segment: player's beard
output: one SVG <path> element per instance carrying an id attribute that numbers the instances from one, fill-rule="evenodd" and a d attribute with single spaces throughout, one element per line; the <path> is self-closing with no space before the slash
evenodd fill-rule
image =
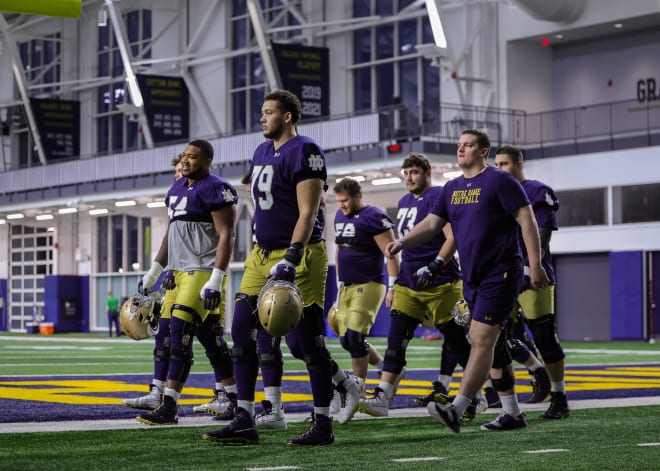
<path id="1" fill-rule="evenodd" d="M 271 130 L 267 131 L 264 132 L 264 137 L 267 139 L 277 140 L 278 139 L 283 135 L 284 129 L 284 123 L 282 119 L 277 122 L 277 126 L 273 127 Z"/>

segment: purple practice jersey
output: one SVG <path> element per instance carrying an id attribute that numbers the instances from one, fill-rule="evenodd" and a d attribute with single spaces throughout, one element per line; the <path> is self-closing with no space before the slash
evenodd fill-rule
<path id="1" fill-rule="evenodd" d="M 534 212 L 538 227 L 550 229 L 554 231 L 558 229 L 557 215 L 556 213 L 559 208 L 559 201 L 553 190 L 548 186 L 537 180 L 524 180 L 522 185 L 531 203 Z M 542 264 L 550 280 L 550 284 L 556 284 L 556 278 L 552 261 L 552 256 L 549 247 L 545 247 L 545 252 L 542 259 Z M 522 247 L 524 253 L 526 247 Z"/>
<path id="2" fill-rule="evenodd" d="M 513 269 L 523 271 L 523 261 L 519 239 L 519 227 L 513 215 L 520 208 L 528 205 L 529 201 L 521 185 L 513 175 L 490 166 L 476 176 L 469 178 L 462 176 L 448 182 L 443 189 L 443 193 L 431 210 L 433 214 L 437 215 L 451 223 L 461 262 L 464 282 L 471 284 L 478 284 L 488 276 L 499 272 L 503 273 Z"/>
<path id="3" fill-rule="evenodd" d="M 184 271 L 200 270 L 209 271 L 213 269 L 219 237 L 213 223 L 211 212 L 231 204 L 237 204 L 238 198 L 235 188 L 222 178 L 214 175 L 208 175 L 188 186 L 188 178 L 182 178 L 176 181 L 167 193 L 166 202 L 170 221 L 168 235 L 168 267 L 173 270 Z"/>
<path id="4" fill-rule="evenodd" d="M 251 191 L 255 206 L 254 220 L 256 241 L 260 247 L 267 250 L 287 248 L 290 244 L 292 235 L 299 216 L 299 212 L 296 189 L 297 184 L 307 179 L 321 179 L 324 183 L 324 189 L 327 188 L 326 182 L 327 174 L 324 156 L 320 148 L 310 137 L 296 136 L 284 143 L 279 149 L 275 150 L 273 141 L 269 140 L 259 145 L 255 151 L 250 169 L 251 181 Z M 316 243 L 323 240 L 323 225 L 318 216 L 308 243 Z"/>
<path id="5" fill-rule="evenodd" d="M 378 235 L 393 228 L 394 224 L 387 214 L 382 209 L 371 206 L 366 206 L 351 217 L 346 216 L 338 209 L 335 218 L 335 226 L 339 280 L 347 285 L 374 281 L 382 283 L 383 279 L 384 256 L 374 238 Z"/>
<path id="6" fill-rule="evenodd" d="M 425 218 L 442 193 L 442 187 L 430 187 L 418 197 L 409 192 L 399 200 L 397 216 L 399 237 L 404 237 L 416 225 Z M 444 233 L 440 232 L 430 241 L 412 248 L 405 248 L 402 252 L 400 273 L 396 283 L 414 290 L 416 286 L 415 274 L 419 268 L 427 265 L 436 258 L 441 247 L 446 240 Z M 451 258 L 434 281 L 434 286 L 459 281 L 461 274 L 456 258 Z"/>

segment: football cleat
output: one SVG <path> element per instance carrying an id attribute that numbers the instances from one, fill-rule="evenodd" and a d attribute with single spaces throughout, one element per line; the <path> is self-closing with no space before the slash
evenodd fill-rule
<path id="1" fill-rule="evenodd" d="M 488 408 L 488 402 L 485 396 L 480 392 L 478 392 L 475 398 L 476 402 L 477 400 L 476 407 L 476 414 L 480 414 L 485 412 Z"/>
<path id="2" fill-rule="evenodd" d="M 484 388 L 484 393 L 487 400 L 488 408 L 501 408 L 502 404 L 498 394 L 493 387 L 489 387 Z"/>
<path id="3" fill-rule="evenodd" d="M 199 405 L 193 407 L 192 411 L 196 413 L 209 413 L 215 415 L 219 415 L 225 412 L 230 403 L 230 401 L 225 390 L 223 389 L 214 389 L 214 394 L 213 398 L 210 402 Z"/>
<path id="4" fill-rule="evenodd" d="M 150 387 L 150 392 L 143 396 L 137 398 L 125 399 L 122 401 L 124 405 L 135 409 L 150 410 L 154 410 L 160 406 L 162 402 L 162 395 L 163 391 L 157 386 L 152 384 Z"/>
<path id="5" fill-rule="evenodd" d="M 255 444 L 259 442 L 259 435 L 252 417 L 249 412 L 241 408 L 237 408 L 234 420 L 223 428 L 214 431 L 204 432 L 202 439 L 222 444 Z"/>
<path id="6" fill-rule="evenodd" d="M 225 409 L 222 413 L 214 415 L 213 420 L 219 421 L 223 421 L 232 420 L 235 418 L 237 406 L 237 393 L 226 393 L 229 402 Z"/>
<path id="7" fill-rule="evenodd" d="M 461 421 L 453 404 L 439 405 L 434 402 L 428 403 L 427 409 L 428 413 L 438 422 L 446 426 L 450 430 L 455 433 L 460 432 Z"/>
<path id="8" fill-rule="evenodd" d="M 498 417 L 491 422 L 481 425 L 480 429 L 486 431 L 502 431 L 513 430 L 528 427 L 523 413 L 515 417 L 502 411 Z"/>
<path id="9" fill-rule="evenodd" d="M 334 443 L 334 435 L 332 427 L 332 418 L 324 415 L 312 413 L 311 424 L 308 430 L 304 432 L 296 438 L 288 439 L 287 443 L 290 445 L 330 445 Z"/>
<path id="10" fill-rule="evenodd" d="M 570 415 L 570 411 L 565 393 L 561 392 L 551 392 L 551 402 L 549 407 L 547 411 L 540 416 L 541 419 L 552 420 L 556 420 L 566 418 Z"/>
<path id="11" fill-rule="evenodd" d="M 430 402 L 435 402 L 435 394 L 443 394 L 447 396 L 448 392 L 442 383 L 438 381 L 433 381 L 432 385 L 434 389 L 425 396 L 416 397 L 413 401 L 416 406 L 422 406 L 426 407 Z"/>
<path id="12" fill-rule="evenodd" d="M 354 377 L 350 375 L 343 381 L 335 387 L 342 397 L 342 406 L 338 412 L 337 420 L 341 425 L 348 423 L 358 410 L 360 402 L 360 388 L 359 384 L 363 384 L 361 378 Z"/>
<path id="13" fill-rule="evenodd" d="M 539 403 L 544 401 L 550 393 L 551 385 L 549 377 L 544 367 L 541 367 L 532 373 L 534 379 L 532 383 L 533 390 L 529 398 L 524 402 L 529 403 Z"/>
<path id="14" fill-rule="evenodd" d="M 151 412 L 142 414 L 135 418 L 137 421 L 147 425 L 174 425 L 178 423 L 178 409 L 176 401 L 170 396 L 164 395 L 162 404 L 158 408 Z"/>
<path id="15" fill-rule="evenodd" d="M 271 401 L 263 400 L 261 402 L 263 408 L 263 412 L 257 415 L 255 419 L 255 424 L 257 429 L 287 429 L 287 422 L 284 413 L 284 409 L 281 405 L 278 410 L 274 410 Z"/>
<path id="16" fill-rule="evenodd" d="M 359 402 L 359 411 L 375 417 L 387 417 L 389 413 L 389 399 L 387 399 L 384 391 L 380 387 L 376 387 L 371 398 L 364 399 Z"/>

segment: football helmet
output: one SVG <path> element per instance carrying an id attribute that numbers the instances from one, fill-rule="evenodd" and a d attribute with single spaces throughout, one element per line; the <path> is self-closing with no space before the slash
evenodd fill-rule
<path id="1" fill-rule="evenodd" d="M 301 317 L 303 309 L 303 300 L 300 291 L 296 285 L 290 282 L 283 280 L 269 280 L 262 289 L 259 295 L 257 303 L 258 316 L 261 323 L 265 330 L 272 336 L 284 336 L 291 332 L 297 325 Z"/>
<path id="2" fill-rule="evenodd" d="M 327 318 L 327 322 L 330 329 L 335 335 L 339 336 L 339 326 L 337 316 L 338 309 L 336 305 L 332 305 L 328 311 Z"/>
<path id="3" fill-rule="evenodd" d="M 140 340 L 148 338 L 155 335 L 158 331 L 158 325 L 161 313 L 162 297 L 161 292 L 151 292 L 147 295 L 137 294 L 124 302 L 120 310 L 120 322 L 122 329 L 127 335 L 135 340 Z"/>
<path id="4" fill-rule="evenodd" d="M 471 321 L 471 314 L 467 303 L 464 299 L 460 299 L 455 305 L 452 311 L 452 314 L 456 323 L 464 327 L 469 326 Z"/>

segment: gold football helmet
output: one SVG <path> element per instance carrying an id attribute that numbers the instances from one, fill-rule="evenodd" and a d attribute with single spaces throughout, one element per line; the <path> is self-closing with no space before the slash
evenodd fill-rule
<path id="1" fill-rule="evenodd" d="M 330 329 L 335 335 L 339 336 L 339 326 L 338 321 L 336 316 L 337 316 L 338 309 L 336 305 L 332 305 L 328 311 L 327 318 L 328 325 Z"/>
<path id="2" fill-rule="evenodd" d="M 300 320 L 303 309 L 303 300 L 300 291 L 296 285 L 290 282 L 282 280 L 270 280 L 261 290 L 257 303 L 259 320 L 266 331 L 273 336 L 284 336 L 291 332 L 297 325 Z"/>
<path id="3" fill-rule="evenodd" d="M 135 340 L 140 340 L 148 338 L 156 334 L 158 330 L 158 325 L 162 300 L 160 292 L 152 292 L 147 295 L 136 294 L 133 298 L 126 300 L 121 307 L 119 316 L 122 329 L 127 335 Z"/>
<path id="4" fill-rule="evenodd" d="M 471 320 L 471 314 L 467 303 L 464 299 L 460 299 L 456 304 L 452 311 L 453 316 L 456 323 L 467 328 L 470 324 Z"/>

